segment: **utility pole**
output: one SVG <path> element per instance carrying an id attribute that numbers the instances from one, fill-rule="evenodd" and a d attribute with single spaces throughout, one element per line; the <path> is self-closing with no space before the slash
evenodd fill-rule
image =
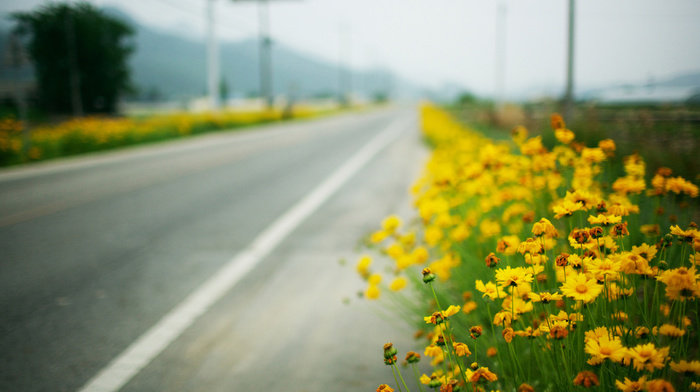
<path id="1" fill-rule="evenodd" d="M 349 66 L 350 62 L 350 27 L 347 25 L 341 25 L 339 29 L 339 63 L 338 67 L 339 87 L 339 101 L 342 106 L 346 106 L 350 104 L 351 86 L 352 81 L 351 78 L 351 71 Z"/>
<path id="2" fill-rule="evenodd" d="M 495 82 L 496 92 L 496 112 L 500 112 L 504 105 L 505 99 L 505 65 L 506 43 L 506 17 L 507 7 L 505 3 L 500 3 L 498 6 L 496 28 L 496 78 Z"/>
<path id="3" fill-rule="evenodd" d="M 214 16 L 215 12 L 214 7 L 215 0 L 207 0 L 206 14 L 207 26 L 207 41 L 208 77 L 208 91 L 210 107 L 211 110 L 218 110 L 220 106 L 219 97 L 220 74 L 219 69 L 219 55 L 218 46 L 215 33 L 215 23 Z"/>
<path id="4" fill-rule="evenodd" d="M 568 19 L 568 37 L 567 60 L 567 75 L 566 90 L 564 100 L 564 117 L 566 122 L 573 122 L 574 100 L 573 91 L 574 51 L 575 12 L 575 0 L 569 0 Z"/>
<path id="5" fill-rule="evenodd" d="M 260 94 L 265 100 L 267 108 L 272 108 L 274 101 L 272 82 L 272 68 L 271 49 L 272 41 L 270 35 L 269 0 L 258 0 L 259 26 L 260 52 L 259 56 L 260 74 Z"/>
<path id="6" fill-rule="evenodd" d="M 70 71 L 69 72 L 71 95 L 71 99 L 73 110 L 74 117 L 82 117 L 83 113 L 82 100 L 81 96 L 79 75 L 77 65 L 77 51 L 75 37 L 73 13 L 73 8 L 71 3 L 67 3 L 68 5 L 64 20 L 66 33 L 66 41 Z"/>
<path id="7" fill-rule="evenodd" d="M 271 51 L 272 41 L 270 33 L 269 0 L 253 0 L 258 3 L 259 31 L 259 37 L 260 47 L 259 51 L 260 85 L 260 94 L 265 100 L 268 108 L 272 108 L 274 101 L 274 95 L 272 79 L 272 60 Z M 234 2 L 244 2 L 249 0 L 230 0 Z"/>

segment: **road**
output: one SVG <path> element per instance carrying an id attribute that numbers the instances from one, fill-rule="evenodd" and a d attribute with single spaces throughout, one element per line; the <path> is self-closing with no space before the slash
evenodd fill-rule
<path id="1" fill-rule="evenodd" d="M 241 262 L 235 258 L 378 135 L 391 127 L 401 130 L 397 137 L 373 157 L 285 235 L 245 273 L 190 322 L 115 390 L 132 391 L 328 391 L 375 390 L 379 383 L 392 381 L 391 372 L 382 364 L 381 346 L 388 341 L 400 342 L 408 350 L 410 332 L 376 315 L 381 308 L 355 297 L 364 285 L 354 273 L 357 239 L 376 228 L 383 216 L 396 212 L 409 213 L 408 187 L 418 174 L 426 154 L 419 141 L 415 108 L 398 107 L 308 121 L 271 125 L 239 132 L 223 133 L 71 159 L 0 172 L 0 391 L 76 391 L 112 367 L 113 361 L 221 272 L 223 267 Z"/>

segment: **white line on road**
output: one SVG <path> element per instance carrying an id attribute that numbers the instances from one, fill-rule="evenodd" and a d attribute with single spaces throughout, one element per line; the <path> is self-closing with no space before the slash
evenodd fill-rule
<path id="1" fill-rule="evenodd" d="M 232 288 L 302 222 L 315 211 L 334 193 L 380 151 L 399 136 L 401 132 L 411 126 L 414 120 L 397 119 L 357 152 L 327 179 L 257 236 L 253 242 L 228 262 L 181 303 L 167 314 L 83 386 L 79 392 L 116 392 L 144 368 L 226 293 Z"/>

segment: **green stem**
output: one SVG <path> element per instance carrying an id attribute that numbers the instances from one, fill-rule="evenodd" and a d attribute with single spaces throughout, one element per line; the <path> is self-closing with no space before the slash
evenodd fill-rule
<path id="1" fill-rule="evenodd" d="M 396 372 L 398 373 L 401 380 L 407 392 L 409 392 L 409 389 L 406 384 L 397 365 L 395 364 L 391 365 L 396 367 Z"/>
<path id="2" fill-rule="evenodd" d="M 396 385 L 400 392 L 401 392 L 401 387 L 396 376 L 396 373 L 394 369 L 394 365 L 392 364 L 391 366 L 393 375 L 395 380 Z"/>
<path id="3" fill-rule="evenodd" d="M 421 392 L 424 392 L 421 381 L 420 380 L 419 372 L 417 368 L 415 361 L 413 364 L 412 362 L 412 366 L 415 378 Z"/>

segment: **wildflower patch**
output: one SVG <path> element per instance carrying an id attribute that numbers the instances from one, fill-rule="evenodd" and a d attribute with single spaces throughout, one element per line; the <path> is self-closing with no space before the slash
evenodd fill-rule
<path id="1" fill-rule="evenodd" d="M 383 384 L 377 390 L 494 391 L 560 391 L 582 389 L 633 391 L 677 391 L 700 390 L 700 372 L 698 326 L 700 275 L 697 270 L 700 230 L 692 220 L 699 186 L 660 167 L 651 176 L 641 155 L 615 159 L 616 143 L 608 138 L 591 147 L 577 142 L 574 130 L 567 129 L 562 117 L 553 114 L 551 122 L 557 145 L 546 147 L 539 136 L 529 138 L 525 127 L 514 128 L 512 142 L 496 142 L 461 125 L 440 109 L 426 104 L 421 108 L 422 130 L 434 150 L 424 172 L 412 189 L 417 217 L 405 224 L 395 216 L 386 219 L 379 230 L 368 236 L 364 244 L 379 256 L 362 256 L 355 269 L 366 282 L 365 298 L 380 302 L 417 327 L 416 347 L 404 348 L 422 352 L 432 367 L 430 374 L 419 374 L 417 364 L 422 357 L 410 350 L 401 367 L 399 348 L 389 345 L 384 347 L 384 362 L 391 368 L 395 385 Z"/>

